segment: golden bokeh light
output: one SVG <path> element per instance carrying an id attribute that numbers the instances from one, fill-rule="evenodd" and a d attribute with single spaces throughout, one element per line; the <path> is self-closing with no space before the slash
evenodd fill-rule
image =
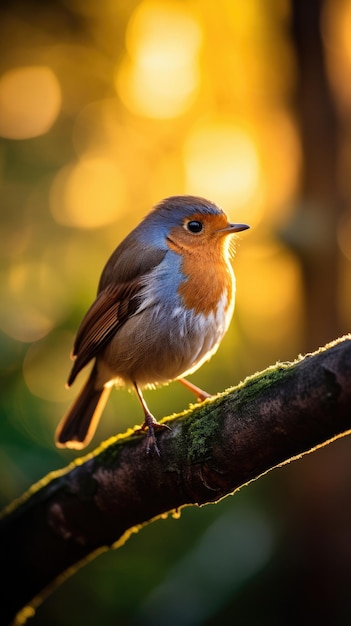
<path id="1" fill-rule="evenodd" d="M 334 12 L 330 11 L 329 18 L 334 17 L 335 21 L 335 26 L 336 30 L 335 34 L 338 34 L 339 39 L 338 43 L 343 49 L 349 68 L 351 64 L 351 43 L 350 39 L 351 25 L 351 6 L 350 2 L 338 2 L 339 6 L 336 12 L 334 6 Z M 331 4 L 330 0 L 328 4 Z"/>
<path id="2" fill-rule="evenodd" d="M 187 110 L 194 100 L 200 81 L 199 58 L 202 36 L 200 26 L 185 4 L 177 2 L 164 3 L 147 0 L 139 4 L 130 21 L 126 37 L 126 43 L 129 56 L 117 69 L 115 83 L 117 91 L 125 106 L 135 114 L 152 118 L 165 119 L 179 116 Z"/>
<path id="3" fill-rule="evenodd" d="M 184 150 L 184 162 L 186 177 L 186 189 L 188 193 L 194 193 L 205 197 L 214 198 L 221 206 L 238 211 L 246 209 L 251 205 L 251 209 L 258 194 L 260 183 L 260 166 L 259 157 L 253 140 L 245 130 L 234 124 L 219 121 L 199 126 L 191 131 L 185 143 Z"/>
<path id="4" fill-rule="evenodd" d="M 89 229 L 105 226 L 115 221 L 125 208 L 127 193 L 124 179 L 116 162 L 103 156 L 88 156 L 79 160 L 76 164 L 66 166 L 59 171 L 51 187 L 50 200 L 50 206 L 53 217 L 58 223 L 68 226 Z"/>
<path id="5" fill-rule="evenodd" d="M 332 0 L 326 0 L 322 15 L 322 33 L 327 46 L 326 64 L 329 70 L 329 76 L 332 86 L 336 90 L 341 105 L 349 107 L 351 99 L 351 92 L 350 81 L 344 78 L 349 75 L 351 68 L 351 41 L 350 37 L 351 29 L 351 3 L 347 1 L 332 2 Z"/>
<path id="6" fill-rule="evenodd" d="M 301 270 L 295 256 L 288 250 L 274 241 L 258 244 L 248 250 L 243 246 L 240 251 L 240 260 L 246 274 L 242 276 L 237 271 L 238 287 L 238 301 L 241 323 L 250 335 L 251 341 L 255 341 L 260 350 L 265 346 L 270 349 L 274 346 L 284 345 L 286 352 L 295 345 L 299 338 L 302 316 L 301 297 L 302 281 Z"/>
<path id="7" fill-rule="evenodd" d="M 27 139 L 45 134 L 52 127 L 60 112 L 62 99 L 60 86 L 57 76 L 48 66 L 30 66 L 28 67 L 19 67 L 6 71 L 0 79 L 0 136 L 10 139 Z"/>
<path id="8" fill-rule="evenodd" d="M 257 127 L 257 134 L 259 138 L 259 150 L 261 155 L 262 171 L 262 177 L 265 181 L 264 190 L 264 216 L 266 223 L 270 220 L 285 221 L 294 209 L 292 199 L 298 190 L 302 165 L 302 150 L 297 125 L 287 113 L 279 110 L 272 115 L 266 115 Z M 283 163 L 283 167 L 278 166 Z"/>
<path id="9" fill-rule="evenodd" d="M 9 272 L 3 276 L 0 285 L 0 329 L 11 337 L 22 342 L 28 342 L 35 341 L 44 337 L 54 328 L 65 315 L 67 308 L 67 295 L 63 284 L 57 272 L 47 264 L 33 261 L 13 264 Z"/>

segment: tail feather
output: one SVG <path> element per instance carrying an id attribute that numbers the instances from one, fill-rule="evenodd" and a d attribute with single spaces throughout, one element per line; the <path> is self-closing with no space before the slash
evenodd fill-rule
<path id="1" fill-rule="evenodd" d="M 95 389 L 95 372 L 93 370 L 85 385 L 74 403 L 62 419 L 56 430 L 55 437 L 55 442 L 57 447 L 66 447 L 76 449 L 81 449 L 88 445 L 94 434 L 110 393 L 110 388 Z"/>

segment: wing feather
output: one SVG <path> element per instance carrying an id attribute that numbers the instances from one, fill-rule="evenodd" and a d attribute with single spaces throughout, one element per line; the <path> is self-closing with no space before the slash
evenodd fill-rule
<path id="1" fill-rule="evenodd" d="M 97 356 L 97 355 L 110 339 L 125 322 L 137 310 L 139 303 L 137 295 L 142 285 L 140 281 L 131 281 L 130 283 L 119 285 L 110 285 L 99 294 L 97 298 L 88 311 L 82 321 L 77 334 L 72 355 L 75 360 L 67 383 L 70 387 L 79 372 L 89 361 Z"/>
<path id="2" fill-rule="evenodd" d="M 84 317 L 78 330 L 73 349 L 72 356 L 75 360 L 67 382 L 68 386 L 72 384 L 82 368 L 95 358 L 121 326 L 136 312 L 140 303 L 138 294 L 145 283 L 144 278 L 154 267 L 160 263 L 165 254 L 165 251 L 154 251 L 153 256 L 149 255 L 143 268 L 145 272 L 125 282 L 112 282 L 100 290 L 96 299 Z"/>

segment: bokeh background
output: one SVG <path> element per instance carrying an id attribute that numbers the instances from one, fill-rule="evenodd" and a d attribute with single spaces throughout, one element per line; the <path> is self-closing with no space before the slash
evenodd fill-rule
<path id="1" fill-rule="evenodd" d="M 66 465 L 76 453 L 54 449 L 54 428 L 80 386 L 68 392 L 64 385 L 70 365 L 69 355 L 77 325 L 93 299 L 101 269 L 112 250 L 158 200 L 171 194 L 200 194 L 220 204 L 233 220 L 248 222 L 253 228 L 239 238 L 235 263 L 238 286 L 235 319 L 216 357 L 193 376 L 194 382 L 214 393 L 279 360 L 290 360 L 350 330 L 351 309 L 351 0 L 191 0 L 187 1 L 127 0 L 2 0 L 0 12 L 0 387 L 0 499 L 3 506 L 48 472 Z M 207 626 L 214 624 L 276 625 L 280 624 L 350 623 L 351 539 L 351 441 L 346 438 L 295 463 L 275 471 L 214 506 L 183 509 L 180 518 L 161 519 L 130 538 L 123 548 L 100 556 L 55 591 L 36 612 L 32 626 L 116 625 Z M 94 443 L 142 420 L 136 398 L 124 390 L 113 393 Z M 183 409 L 193 398 L 176 384 L 146 395 L 157 417 Z"/>

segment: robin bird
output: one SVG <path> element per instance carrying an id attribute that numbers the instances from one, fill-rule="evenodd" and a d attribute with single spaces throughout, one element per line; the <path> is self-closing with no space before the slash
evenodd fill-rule
<path id="1" fill-rule="evenodd" d="M 200 197 L 188 196 L 174 196 L 161 201 L 122 242 L 111 255 L 101 275 L 96 299 L 84 317 L 78 330 L 73 349 L 74 363 L 66 385 L 71 386 L 79 372 L 93 359 L 94 364 L 88 380 L 73 405 L 62 419 L 56 431 L 56 446 L 80 449 L 86 446 L 93 436 L 112 387 L 124 385 L 134 387 L 144 412 L 144 422 L 140 430 L 146 431 L 146 452 L 152 448 L 159 454 L 155 433 L 156 429 L 168 427 L 163 424 L 159 424 L 149 410 L 142 394 L 141 388 L 152 387 L 178 380 L 202 400 L 210 395 L 183 378 L 196 370 L 215 353 L 228 327 L 233 314 L 235 293 L 235 277 L 229 260 L 233 253 L 232 235 L 250 227 L 245 224 L 230 223 L 225 213 L 213 203 Z"/>

